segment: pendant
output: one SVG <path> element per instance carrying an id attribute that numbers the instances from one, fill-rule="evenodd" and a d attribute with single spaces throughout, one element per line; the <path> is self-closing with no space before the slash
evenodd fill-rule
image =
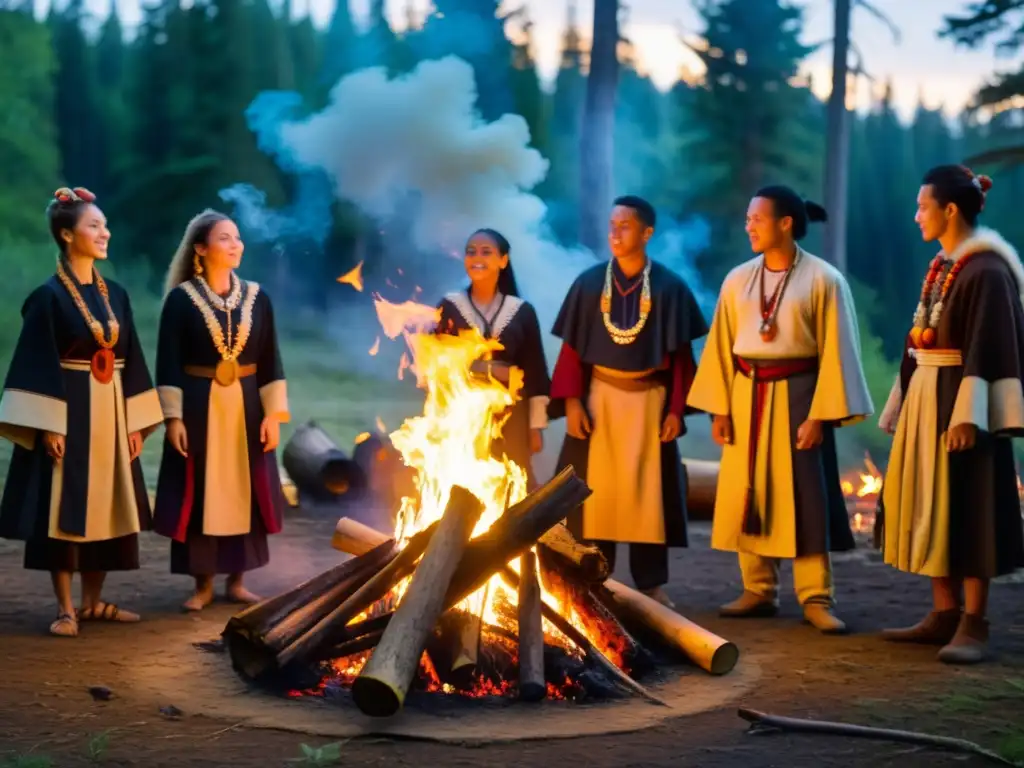
<path id="1" fill-rule="evenodd" d="M 239 379 L 238 372 L 239 367 L 236 360 L 221 360 L 217 365 L 215 369 L 215 380 L 220 386 L 225 387 L 229 386 Z"/>
<path id="2" fill-rule="evenodd" d="M 90 366 L 91 373 L 95 380 L 102 384 L 107 384 L 112 380 L 115 368 L 115 357 L 112 349 L 101 348 L 92 356 Z"/>
<path id="3" fill-rule="evenodd" d="M 769 343 L 775 339 L 777 335 L 777 327 L 774 322 L 766 319 L 761 324 L 759 331 L 761 338 L 764 342 Z"/>

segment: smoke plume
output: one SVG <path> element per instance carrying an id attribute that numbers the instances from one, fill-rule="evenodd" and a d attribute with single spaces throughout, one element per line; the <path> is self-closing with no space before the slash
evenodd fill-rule
<path id="1" fill-rule="evenodd" d="M 472 67 L 457 57 L 422 62 L 410 74 L 390 79 L 383 68 L 364 69 L 345 76 L 334 86 L 327 106 L 316 115 L 293 117 L 301 102 L 295 94 L 261 93 L 246 114 L 262 149 L 298 179 L 298 196 L 291 208 L 281 211 L 267 211 L 261 192 L 241 184 L 224 191 L 222 196 L 236 205 L 236 213 L 249 237 L 270 241 L 290 236 L 311 238 L 322 244 L 331 226 L 332 197 L 349 202 L 380 223 L 383 230 L 404 232 L 413 248 L 386 248 L 380 278 L 400 272 L 407 277 L 448 268 L 445 290 L 454 290 L 465 282 L 458 262 L 438 263 L 445 255 L 458 257 L 470 232 L 486 226 L 502 232 L 512 245 L 512 263 L 525 298 L 535 305 L 544 330 L 549 329 L 569 286 L 578 273 L 596 262 L 589 251 L 559 247 L 545 230 L 545 203 L 529 191 L 545 178 L 550 163 L 530 145 L 529 127 L 521 116 L 508 114 L 491 123 L 482 122 L 475 111 L 477 94 Z M 698 275 L 690 265 L 689 255 L 707 244 L 708 230 L 700 220 L 681 226 L 671 222 L 659 227 L 652 244 L 651 255 L 683 275 L 708 312 L 714 301 L 700 289 Z M 377 327 L 369 303 L 356 301 L 344 319 L 349 340 L 355 328 Z M 364 359 L 368 344 L 365 334 L 357 334 Z M 440 296 L 427 292 L 417 300 L 434 303 Z"/>

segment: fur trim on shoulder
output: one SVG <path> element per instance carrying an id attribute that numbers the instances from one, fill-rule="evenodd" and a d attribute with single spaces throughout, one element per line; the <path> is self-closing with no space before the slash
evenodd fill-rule
<path id="1" fill-rule="evenodd" d="M 990 251 L 995 253 L 1003 259 L 1014 278 L 1023 305 L 1024 303 L 1024 266 L 1016 249 L 997 232 L 989 228 L 979 227 L 970 237 L 959 245 L 951 255 L 952 260 L 956 260 L 968 254 Z"/>

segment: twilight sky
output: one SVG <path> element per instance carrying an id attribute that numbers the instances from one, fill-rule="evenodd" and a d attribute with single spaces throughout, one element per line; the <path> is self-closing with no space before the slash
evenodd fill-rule
<path id="1" fill-rule="evenodd" d="M 956 48 L 948 41 L 936 38 L 944 14 L 960 12 L 967 4 L 967 0 L 873 0 L 874 5 L 887 13 L 902 31 L 902 43 L 895 45 L 888 28 L 862 9 L 854 9 L 852 38 L 864 56 L 866 70 L 881 84 L 888 78 L 893 81 L 898 108 L 905 117 L 912 111 L 919 94 L 928 107 L 943 106 L 951 113 L 958 111 L 980 84 L 994 72 L 1020 68 L 1024 57 L 998 58 L 991 47 L 977 52 Z M 626 33 L 635 45 L 642 65 L 660 86 L 669 86 L 684 67 L 699 72 L 699 61 L 678 41 L 678 28 L 692 33 L 700 28 L 699 19 L 688 0 L 626 0 L 629 9 Z M 534 25 L 536 54 L 543 76 L 552 77 L 557 67 L 560 38 L 565 26 L 568 0 L 505 0 L 505 7 L 528 6 Z M 832 35 L 831 0 L 804 0 L 806 42 L 818 42 Z M 806 63 L 820 96 L 828 95 L 831 49 L 825 46 Z M 334 0 L 306 0 L 317 23 L 323 23 L 333 11 Z M 131 26 L 139 19 L 138 0 L 116 0 L 126 25 Z M 409 0 L 388 0 L 388 11 L 397 27 L 402 25 Z M 585 32 L 590 28 L 593 0 L 578 0 L 579 23 Z M 871 85 L 862 79 L 857 97 L 859 107 L 869 103 Z M 354 13 L 364 15 L 370 0 L 350 0 Z M 89 0 L 97 13 L 104 14 L 111 0 Z M 410 0 L 421 12 L 427 9 L 431 0 Z"/>

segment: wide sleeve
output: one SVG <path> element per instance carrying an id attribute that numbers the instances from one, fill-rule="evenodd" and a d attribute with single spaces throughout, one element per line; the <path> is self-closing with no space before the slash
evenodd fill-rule
<path id="1" fill-rule="evenodd" d="M 186 313 L 190 305 L 185 302 L 187 298 L 181 288 L 174 288 L 165 298 L 159 323 L 156 365 L 156 375 L 157 391 L 165 420 L 183 418 L 183 405 L 184 359 L 183 348 L 186 341 Z"/>
<path id="2" fill-rule="evenodd" d="M 287 394 L 287 386 L 277 336 L 272 302 L 266 293 L 262 293 L 261 310 L 261 318 L 262 331 L 260 335 L 261 346 L 258 356 L 256 376 L 264 415 L 275 415 L 280 422 L 287 423 L 290 419 L 290 412 Z"/>
<path id="3" fill-rule="evenodd" d="M 915 367 L 917 363 L 910 352 L 909 334 L 905 342 L 903 354 L 899 370 L 894 378 L 894 382 L 879 418 L 879 428 L 889 433 L 895 431 L 898 422 L 902 407 L 904 392 Z"/>
<path id="4" fill-rule="evenodd" d="M 145 437 L 152 433 L 164 420 L 161 402 L 157 391 L 154 387 L 142 346 L 139 339 L 129 296 L 125 290 L 123 297 L 125 318 L 121 330 L 121 334 L 127 334 L 127 343 L 124 355 L 124 368 L 122 372 L 122 383 L 125 399 L 127 432 L 132 433 L 139 432 Z"/>
<path id="5" fill-rule="evenodd" d="M 0 398 L 0 436 L 28 450 L 34 447 L 37 433 L 41 431 L 63 435 L 67 434 L 67 405 L 56 335 L 54 297 L 52 291 L 45 286 L 35 290 L 26 300 L 22 308 L 22 326 Z"/>
<path id="6" fill-rule="evenodd" d="M 1021 385 L 1024 374 L 1024 309 L 1012 277 L 1007 270 L 986 267 L 960 277 L 965 281 L 956 299 L 963 302 L 957 314 L 962 330 L 963 375 L 954 403 L 948 429 L 964 424 L 972 424 L 980 430 L 1003 436 L 1024 436 L 1024 390 Z"/>
<path id="7" fill-rule="evenodd" d="M 860 359 L 860 342 L 853 297 L 846 281 L 839 272 L 835 272 L 818 281 L 815 287 L 814 304 L 819 365 L 818 378 L 808 418 L 815 421 L 827 422 L 837 426 L 845 426 L 859 422 L 873 413 L 873 406 Z"/>
<path id="8" fill-rule="evenodd" d="M 727 280 L 722 289 L 712 320 L 711 327 L 685 403 L 693 409 L 715 415 L 726 416 L 731 415 L 731 393 L 735 372 L 733 349 L 735 338 L 735 320 L 732 302 L 730 281 Z"/>
<path id="9" fill-rule="evenodd" d="M 550 397 L 551 387 L 539 321 L 533 307 L 526 302 L 519 311 L 520 321 L 523 325 L 523 339 L 521 348 L 518 352 L 516 364 L 524 371 L 524 388 L 523 395 L 529 405 L 529 423 L 531 429 L 545 429 L 548 425 L 547 409 Z"/>
<path id="10" fill-rule="evenodd" d="M 458 314 L 457 310 L 449 299 L 445 298 L 438 303 L 436 308 L 439 314 L 439 318 L 433 332 L 438 335 L 458 335 L 458 326 L 456 320 Z"/>

